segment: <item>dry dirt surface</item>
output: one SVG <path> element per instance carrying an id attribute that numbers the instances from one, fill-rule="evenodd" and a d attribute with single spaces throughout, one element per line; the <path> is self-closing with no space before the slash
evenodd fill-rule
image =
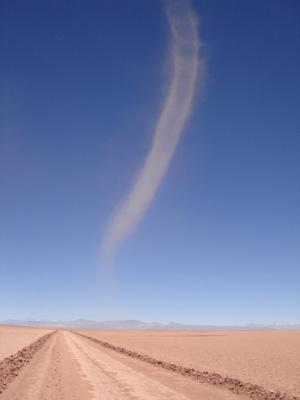
<path id="1" fill-rule="evenodd" d="M 238 396 L 220 388 L 200 383 L 177 374 L 157 367 L 105 348 L 98 343 L 69 331 L 60 330 L 47 337 L 41 348 L 37 350 L 33 358 L 20 369 L 16 377 L 11 381 L 0 395 L 0 400 L 138 400 L 165 400 L 169 399 L 176 400 L 232 400 L 247 399 L 243 396 Z"/>
<path id="2" fill-rule="evenodd" d="M 0 361 L 0 395 L 8 386 L 20 373 L 26 364 L 30 362 L 38 351 L 43 347 L 53 333 L 49 333 L 39 338 L 28 346 L 23 348 L 16 353 L 11 355 L 3 360 Z"/>
<path id="3" fill-rule="evenodd" d="M 122 350 L 136 353 L 162 362 L 184 367 L 203 375 L 199 376 L 204 382 L 208 382 L 236 390 L 241 385 L 248 386 L 240 391 L 246 390 L 250 398 L 281 398 L 274 392 L 279 392 L 288 398 L 300 398 L 300 331 L 172 331 L 127 331 L 81 330 L 80 333 L 117 347 Z M 208 374 L 207 379 L 202 379 L 204 374 Z"/>
<path id="4" fill-rule="evenodd" d="M 2 360 L 10 355 L 15 353 L 24 347 L 28 345 L 40 337 L 50 332 L 50 329 L 40 328 L 25 327 L 13 326 L 0 326 L 0 360 Z"/>

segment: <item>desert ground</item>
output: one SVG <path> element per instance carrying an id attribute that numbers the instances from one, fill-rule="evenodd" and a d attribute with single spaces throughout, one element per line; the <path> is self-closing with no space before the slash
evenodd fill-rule
<path id="1" fill-rule="evenodd" d="M 38 338 L 50 332 L 51 330 L 44 328 L 21 327 L 15 326 L 0 326 L 0 360 L 1 360 L 15 353 L 20 350 L 24 347 L 27 346 Z"/>
<path id="2" fill-rule="evenodd" d="M 0 399 L 7 400 L 76 399 L 80 400 L 107 399 L 151 399 L 232 400 L 247 399 L 268 400 L 300 398 L 300 331 L 294 331 L 187 331 L 129 331 L 83 330 L 75 331 L 60 329 L 56 330 L 13 327 L 0 327 Z"/>
<path id="3" fill-rule="evenodd" d="M 223 376 L 229 376 L 239 379 L 244 382 L 250 382 L 261 385 L 269 390 L 285 392 L 294 395 L 300 396 L 300 331 L 294 331 L 183 331 L 116 331 L 86 330 L 81 333 L 133 350 L 139 353 L 146 354 L 158 359 L 196 369 L 201 371 L 205 370 L 219 373 Z"/>

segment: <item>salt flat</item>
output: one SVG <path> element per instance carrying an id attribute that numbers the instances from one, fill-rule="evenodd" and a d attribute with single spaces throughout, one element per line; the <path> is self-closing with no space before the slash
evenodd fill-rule
<path id="1" fill-rule="evenodd" d="M 126 348 L 168 362 L 205 371 L 217 372 L 224 376 L 228 376 L 239 379 L 244 382 L 249 382 L 260 385 L 269 390 L 279 391 L 294 396 L 300 396 L 300 331 L 269 331 L 265 330 L 259 331 L 144 331 L 90 330 L 81 330 L 82 333 L 112 344 Z"/>

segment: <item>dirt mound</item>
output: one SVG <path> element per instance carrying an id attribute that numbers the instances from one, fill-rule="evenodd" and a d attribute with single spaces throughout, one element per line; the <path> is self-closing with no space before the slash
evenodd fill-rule
<path id="1" fill-rule="evenodd" d="M 237 379 L 225 376 L 225 377 L 217 373 L 205 371 L 200 371 L 193 368 L 188 368 L 178 365 L 158 360 L 150 356 L 126 349 L 126 348 L 117 346 L 74 331 L 76 334 L 86 338 L 108 349 L 125 355 L 157 366 L 197 380 L 202 383 L 207 383 L 223 387 L 236 394 L 243 394 L 254 400 L 299 400 L 298 397 L 288 395 L 283 393 L 266 390 L 264 387 L 247 382 L 243 382 Z"/>
<path id="2" fill-rule="evenodd" d="M 35 353 L 41 349 L 46 342 L 54 332 L 45 335 L 39 338 L 30 345 L 25 347 L 16 353 L 6 358 L 0 362 L 0 393 L 2 393 L 7 386 L 19 373 L 20 369 L 30 361 L 33 357 Z"/>

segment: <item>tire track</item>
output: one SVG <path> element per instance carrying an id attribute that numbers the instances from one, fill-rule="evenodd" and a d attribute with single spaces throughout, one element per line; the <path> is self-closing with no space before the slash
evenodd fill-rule
<path id="1" fill-rule="evenodd" d="M 123 400 L 137 400 L 141 399 L 146 400 L 187 400 L 187 397 L 174 391 L 163 385 L 133 370 L 124 364 L 110 356 L 86 341 L 83 341 L 80 337 L 69 332 L 64 332 L 66 341 L 70 349 L 81 368 L 84 378 L 89 382 L 92 387 L 92 399 L 110 400 L 114 399 Z"/>

